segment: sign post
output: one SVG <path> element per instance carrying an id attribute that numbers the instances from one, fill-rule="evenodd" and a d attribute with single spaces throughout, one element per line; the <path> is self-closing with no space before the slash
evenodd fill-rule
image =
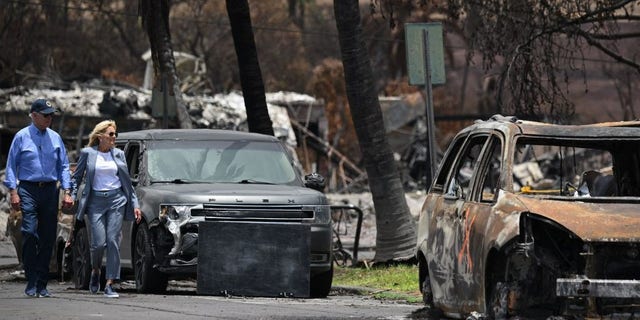
<path id="1" fill-rule="evenodd" d="M 428 189 L 435 175 L 437 161 L 435 151 L 435 125 L 433 107 L 433 100 L 432 85 L 437 84 L 444 84 L 446 80 L 444 68 L 444 57 L 442 23 L 409 23 L 405 25 L 405 31 L 407 59 L 407 67 L 409 78 L 409 84 L 414 85 L 425 85 L 425 103 L 426 137 L 428 153 L 428 161 L 425 173 L 425 187 Z"/>

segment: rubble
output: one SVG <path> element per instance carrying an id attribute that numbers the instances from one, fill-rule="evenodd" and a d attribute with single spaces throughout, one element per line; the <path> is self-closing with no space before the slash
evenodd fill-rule
<path id="1" fill-rule="evenodd" d="M 19 87 L 0 89 L 0 165 L 4 165 L 6 153 L 14 133 L 31 122 L 27 115 L 32 101 L 43 97 L 51 100 L 60 111 L 51 127 L 60 133 L 67 144 L 68 151 L 71 156 L 85 144 L 92 126 L 105 119 L 114 119 L 118 124 L 120 132 L 161 127 L 164 122 L 157 117 L 158 110 L 152 110 L 152 104 L 157 105 L 153 98 L 153 90 L 135 87 L 128 84 L 96 79 L 83 82 L 47 84 L 37 88 Z M 367 191 L 366 173 L 360 165 L 338 150 L 326 140 L 327 120 L 325 114 L 324 101 L 305 94 L 281 91 L 266 93 L 266 100 L 275 135 L 286 143 L 294 157 L 302 156 L 302 165 L 306 174 L 326 167 L 318 156 L 324 157 L 334 164 L 326 174 L 328 191 L 344 193 Z M 421 106 L 415 97 L 396 98 L 392 99 L 382 99 L 382 107 L 388 126 L 402 132 L 416 126 L 408 144 L 406 134 L 389 133 L 395 149 L 407 191 L 424 189 L 424 163 L 419 156 L 425 147 L 421 138 L 419 112 Z M 184 94 L 183 98 L 189 115 L 195 128 L 207 128 L 248 131 L 244 99 L 240 91 L 212 95 L 202 94 Z"/>
<path id="2" fill-rule="evenodd" d="M 64 117 L 119 118 L 141 120 L 145 122 L 144 128 L 158 127 L 157 121 L 151 116 L 151 91 L 142 89 L 136 89 L 119 85 L 108 86 L 91 82 L 86 83 L 71 83 L 69 90 L 51 89 L 39 89 L 18 87 L 0 90 L 0 114 L 7 113 L 28 113 L 32 101 L 43 97 L 51 100 L 60 111 L 60 116 Z M 187 109 L 196 127 L 235 130 L 246 130 L 246 112 L 242 93 L 234 91 L 227 94 L 217 94 L 213 96 L 203 95 L 184 95 L 184 100 L 187 105 Z M 296 101 L 303 101 L 307 103 L 315 103 L 315 98 L 304 94 L 285 92 L 267 94 L 267 107 L 273 123 L 275 135 L 285 141 L 292 146 L 296 146 L 296 139 L 289 120 L 286 106 Z M 4 128 L 14 128 L 16 132 L 21 128 L 9 123 L 0 123 Z"/>

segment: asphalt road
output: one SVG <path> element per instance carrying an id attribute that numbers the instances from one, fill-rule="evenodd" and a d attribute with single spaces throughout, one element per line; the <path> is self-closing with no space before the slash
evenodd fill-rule
<path id="1" fill-rule="evenodd" d="M 134 319 L 138 320 L 153 319 L 388 319 L 430 319 L 426 310 L 420 305 L 407 304 L 376 300 L 369 297 L 350 294 L 339 288 L 334 288 L 328 298 L 318 299 L 206 296 L 196 294 L 196 281 L 171 281 L 167 293 L 162 295 L 139 294 L 135 290 L 132 282 L 126 281 L 113 286 L 121 294 L 120 298 L 107 298 L 100 294 L 92 295 L 87 291 L 74 289 L 72 283 L 52 280 L 48 283 L 53 298 L 29 298 L 24 296 L 25 280 L 10 242 L 0 240 L 0 319 Z"/>
<path id="2" fill-rule="evenodd" d="M 121 298 L 107 298 L 100 294 L 91 295 L 88 291 L 73 289 L 71 283 L 50 282 L 49 288 L 54 297 L 49 298 L 29 298 L 23 295 L 25 281 L 1 281 L 0 286 L 0 319 L 90 319 L 94 318 L 109 319 L 203 319 L 207 318 L 216 319 L 414 319 L 419 318 L 424 320 L 422 306 L 383 302 L 360 296 L 332 295 L 324 299 L 312 299 L 206 296 L 195 294 L 195 285 L 192 291 L 187 288 L 173 289 L 162 295 L 137 294 L 133 289 L 125 289 L 121 286 L 119 291 Z"/>

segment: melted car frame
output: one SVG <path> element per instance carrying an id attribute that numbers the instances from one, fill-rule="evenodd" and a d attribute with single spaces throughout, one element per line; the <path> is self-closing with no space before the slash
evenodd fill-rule
<path id="1" fill-rule="evenodd" d="M 433 306 L 449 316 L 460 318 L 476 312 L 494 318 L 506 318 L 514 315 L 539 317 L 553 315 L 586 317 L 616 314 L 637 314 L 640 303 L 640 182 L 640 122 L 605 123 L 590 125 L 557 125 L 519 120 L 513 117 L 496 116 L 487 121 L 481 121 L 461 131 L 449 146 L 421 210 L 418 228 L 417 253 L 420 286 L 425 304 Z"/>

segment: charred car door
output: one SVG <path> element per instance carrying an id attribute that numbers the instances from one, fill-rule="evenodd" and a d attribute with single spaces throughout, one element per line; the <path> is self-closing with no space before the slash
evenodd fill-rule
<path id="1" fill-rule="evenodd" d="M 500 187 L 503 158 L 503 144 L 500 136 L 492 134 L 488 139 L 475 164 L 470 190 L 462 206 L 462 211 L 457 213 L 456 236 L 454 247 L 456 266 L 456 279 L 455 284 L 458 291 L 458 297 L 462 310 L 466 313 L 481 310 L 485 303 L 480 299 L 484 294 L 484 288 L 483 284 L 485 271 L 485 258 L 490 248 L 485 247 L 486 242 L 485 235 L 489 222 L 493 220 L 494 208 Z M 470 148 L 471 153 L 475 152 L 474 148 L 478 148 L 479 144 Z"/>
<path id="2" fill-rule="evenodd" d="M 459 263 L 458 257 L 461 252 L 463 240 L 465 236 L 464 216 L 468 209 L 472 194 L 474 178 L 477 174 L 477 169 L 480 162 L 482 153 L 489 140 L 489 134 L 469 135 L 466 139 L 458 138 L 453 148 L 458 148 L 457 152 L 452 149 L 447 157 L 456 157 L 444 161 L 438 176 L 437 181 L 446 178 L 442 195 L 433 198 L 434 202 L 427 242 L 430 248 L 429 267 L 431 271 L 433 295 L 435 305 L 460 306 L 465 302 L 458 297 L 461 293 L 457 283 L 464 282 L 461 278 L 465 270 L 460 270 L 460 267 L 466 268 L 465 263 Z"/>

